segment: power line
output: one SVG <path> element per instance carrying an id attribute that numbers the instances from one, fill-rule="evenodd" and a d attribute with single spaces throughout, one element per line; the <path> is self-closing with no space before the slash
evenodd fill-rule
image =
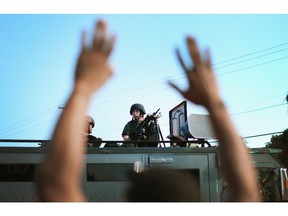
<path id="1" fill-rule="evenodd" d="M 265 54 L 264 54 L 260 56 L 258 56 L 244 60 L 236 62 L 226 65 L 218 67 L 213 67 L 213 69 L 219 69 L 231 66 L 242 63 L 257 59 L 273 54 L 278 53 L 283 51 L 288 50 L 288 48 L 286 48 L 281 50 L 280 50 Z"/>
<path id="2" fill-rule="evenodd" d="M 55 116 L 55 117 L 49 119 L 45 121 L 43 121 L 35 125 L 28 127 L 24 128 L 24 129 L 12 132 L 9 134 L 1 138 L 6 138 L 13 135 L 21 133 L 37 126 L 42 125 L 45 123 L 50 122 L 50 121 L 55 119 L 59 116 Z"/>
<path id="3" fill-rule="evenodd" d="M 225 63 L 227 62 L 236 60 L 242 58 L 252 55 L 254 55 L 254 54 L 269 50 L 274 49 L 274 48 L 283 46 L 288 45 L 288 41 L 287 43 L 285 43 L 271 47 L 260 50 L 253 52 L 240 56 L 226 60 L 215 64 L 213 64 L 213 66 Z"/>
<path id="4" fill-rule="evenodd" d="M 223 73 L 218 76 L 221 76 L 233 73 L 244 70 L 249 69 L 260 66 L 271 63 L 285 59 L 287 59 L 288 57 L 288 56 L 283 57 L 278 59 L 276 59 L 269 61 L 268 61 L 254 65 L 246 67 L 239 69 L 234 70 L 224 73 Z"/>
<path id="5" fill-rule="evenodd" d="M 11 130 L 16 129 L 20 127 L 28 124 L 37 120 L 41 119 L 46 116 L 48 116 L 54 113 L 55 112 L 55 108 L 52 108 L 48 110 L 35 115 L 35 116 L 27 118 L 21 121 L 14 124 L 12 124 L 3 128 L 0 130 L 1 136 L 6 133 L 10 131 Z"/>
<path id="6" fill-rule="evenodd" d="M 242 138 L 248 139 L 249 138 L 253 138 L 265 136 L 279 134 L 284 132 L 282 131 L 278 132 L 275 132 L 262 134 L 247 136 L 246 136 Z"/>
<path id="7" fill-rule="evenodd" d="M 117 96 L 122 93 L 130 93 L 136 90 L 137 89 L 142 89 L 147 88 L 154 85 L 153 83 L 158 83 L 163 84 L 165 80 L 166 83 L 169 79 L 168 77 L 165 77 L 167 78 L 156 80 L 158 81 L 144 83 L 135 87 L 130 87 L 117 91 Z M 284 57 L 268 61 L 253 65 L 238 69 L 234 70 L 219 74 L 216 76 L 222 76 L 249 69 L 261 66 L 267 64 L 279 61 L 288 58 L 288 56 L 286 56 Z M 181 77 L 177 79 L 181 79 L 185 77 L 185 75 L 181 74 L 182 75 L 170 76 L 173 78 L 173 77 L 177 77 L 181 76 Z M 170 87 L 165 87 L 165 89 L 169 88 Z M 105 103 L 109 102 L 109 100 L 105 102 Z M 173 79 L 170 79 L 171 80 L 175 80 L 175 78 Z M 105 95 L 107 94 L 103 95 L 101 96 L 107 96 Z M 186 84 L 188 83 L 187 81 Z M 113 96 L 113 91 L 112 94 Z M 139 95 L 138 93 L 137 95 Z M 141 95 L 143 95 L 142 93 Z M 98 98 L 99 100 L 99 97 Z"/>
<path id="8" fill-rule="evenodd" d="M 260 108 L 252 110 L 240 112 L 232 114 L 230 115 L 238 115 L 247 113 L 259 111 L 272 108 L 285 105 L 287 104 L 277 104 L 279 105 L 274 105 Z"/>
<path id="9" fill-rule="evenodd" d="M 102 97 L 106 97 L 108 95 L 112 95 L 116 94 L 118 95 L 124 93 L 124 94 L 129 93 L 138 89 L 149 88 L 147 87 L 153 86 L 157 84 L 163 84 L 163 83 L 168 81 L 169 80 L 175 80 L 177 76 L 178 77 L 181 77 L 176 79 L 180 79 L 185 77 L 184 73 L 179 75 L 174 75 L 165 77 L 160 79 L 139 84 L 136 85 L 138 86 L 133 86 L 118 90 L 117 89 L 117 93 L 111 92 L 108 94 L 106 93 L 102 95 L 98 95 L 98 99 Z M 212 65 L 213 69 L 217 69 L 226 67 L 245 62 L 273 54 L 283 51 L 288 50 L 288 48 L 283 49 L 259 56 L 248 59 L 234 63 L 227 65 L 222 66 L 217 68 L 213 66 L 241 58 L 265 51 L 278 47 L 283 46 L 288 44 L 288 43 L 284 43 L 284 44 L 279 45 L 268 48 L 258 51 L 254 52 L 234 58 L 218 63 Z M 287 56 L 280 58 L 269 61 L 264 62 L 250 66 L 230 71 L 217 75 L 221 76 L 252 68 L 271 63 L 282 60 L 288 58 L 288 56 Z"/>
<path id="10" fill-rule="evenodd" d="M 273 132 L 261 134 L 252 135 L 248 136 L 244 136 L 243 138 L 241 135 L 241 138 L 246 139 L 254 138 L 266 136 L 278 134 L 283 133 L 283 131 L 278 131 L 280 132 Z M 211 143 L 217 143 L 218 141 L 219 140 L 216 140 L 212 141 L 208 141 Z"/>
<path id="11" fill-rule="evenodd" d="M 176 79 L 181 79 L 186 76 L 182 74 L 181 75 L 171 76 L 156 80 L 147 82 L 136 86 L 129 87 L 122 89 L 118 90 L 117 93 L 111 92 L 110 91 L 110 95 L 118 94 L 117 95 L 118 100 L 122 100 L 120 99 L 119 98 L 119 94 L 124 94 L 128 93 L 135 92 L 135 89 L 142 89 L 150 87 L 155 85 L 161 83 L 167 82 L 167 80 L 175 80 L 177 76 L 178 77 L 180 77 Z M 42 118 L 50 114 L 52 114 L 52 112 L 45 114 L 45 113 L 49 111 L 45 111 L 45 112 L 38 114 L 33 117 L 28 118 L 22 121 L 15 124 L 10 125 L 0 130 L 1 133 L 7 133 L 7 131 L 13 129 L 18 128 L 29 123 Z M 242 68 L 235 70 L 229 71 L 225 73 L 220 74 L 217 76 L 221 76 L 233 73 L 240 71 L 249 69 L 263 65 L 286 59 L 288 58 L 288 56 L 264 62 L 254 65 Z M 225 61 L 220 62 L 212 65 L 214 66 L 225 63 L 256 54 L 262 52 L 269 50 L 286 45 L 288 44 L 288 43 L 284 43 L 276 46 L 271 47 L 254 52 L 234 58 L 229 59 Z M 218 68 L 220 68 L 227 67 L 236 64 L 240 64 L 240 63 L 259 58 L 279 52 L 286 50 L 288 49 L 286 48 L 281 50 L 280 50 L 259 56 L 248 59 L 224 66 Z M 243 113 L 253 112 L 274 107 L 277 106 L 281 106 L 279 105 L 273 105 L 275 106 L 266 107 L 253 110 L 246 111 L 234 114 L 232 115 L 245 114 Z M 98 99 L 102 97 L 107 96 L 107 93 L 102 95 L 98 95 Z M 101 103 L 95 103 L 98 104 L 109 103 L 110 101 L 108 100 Z M 168 86 L 158 91 L 162 91 L 171 87 L 169 87 Z M 153 93 L 151 91 L 147 92 L 143 94 L 147 94 Z M 129 97 L 124 97 L 127 98 L 131 98 L 131 96 L 127 96 Z M 135 97 L 140 95 L 139 94 L 138 93 Z"/>
<path id="12" fill-rule="evenodd" d="M 246 104 L 255 102 L 264 101 L 262 100 L 266 101 L 265 100 L 277 98 L 282 97 L 285 95 L 283 94 L 279 95 L 277 95 L 269 97 L 261 98 L 260 99 L 251 101 L 252 100 L 248 101 L 239 103 L 233 104 L 233 106 Z"/>

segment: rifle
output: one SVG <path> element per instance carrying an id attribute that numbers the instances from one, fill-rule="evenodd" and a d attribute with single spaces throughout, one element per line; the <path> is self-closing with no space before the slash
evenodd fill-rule
<path id="1" fill-rule="evenodd" d="M 139 136 L 141 140 L 144 140 L 144 135 L 145 135 L 147 131 L 146 132 L 147 127 L 151 121 L 157 122 L 155 121 L 163 115 L 161 113 L 157 113 L 160 111 L 160 107 L 157 111 L 152 114 L 153 115 L 147 114 L 147 115 L 144 120 L 137 128 L 138 130 L 139 128 Z M 150 135 L 150 132 L 149 133 Z"/>

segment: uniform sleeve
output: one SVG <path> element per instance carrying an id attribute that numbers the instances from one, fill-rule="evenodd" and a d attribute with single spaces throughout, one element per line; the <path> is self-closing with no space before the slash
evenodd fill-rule
<path id="1" fill-rule="evenodd" d="M 124 128 L 122 132 L 122 136 L 127 135 L 129 135 L 129 124 L 127 123 Z"/>

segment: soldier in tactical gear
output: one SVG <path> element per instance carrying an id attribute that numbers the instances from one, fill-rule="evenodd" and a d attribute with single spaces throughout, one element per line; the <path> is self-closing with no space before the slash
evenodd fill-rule
<path id="1" fill-rule="evenodd" d="M 93 129 L 95 125 L 95 121 L 94 120 L 91 116 L 87 115 L 86 117 L 87 125 L 86 123 L 85 133 L 87 136 L 87 147 L 100 147 L 102 139 L 98 137 L 98 138 L 92 135 L 91 134 Z M 93 141 L 97 141 L 98 142 L 93 142 Z"/>
<path id="2" fill-rule="evenodd" d="M 143 105 L 139 103 L 136 103 L 131 106 L 130 111 L 130 115 L 132 115 L 132 120 L 128 122 L 127 123 L 124 128 L 122 132 L 122 136 L 125 142 L 126 141 L 132 141 L 155 140 L 157 136 L 157 131 L 154 125 L 150 124 L 150 123 L 145 121 L 145 117 L 146 111 Z M 158 143 L 148 143 L 142 142 L 144 143 L 137 142 L 139 143 L 126 143 L 122 145 L 125 147 L 157 147 Z"/>

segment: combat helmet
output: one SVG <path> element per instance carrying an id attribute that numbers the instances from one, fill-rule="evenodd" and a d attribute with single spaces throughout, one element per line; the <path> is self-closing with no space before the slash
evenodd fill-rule
<path id="1" fill-rule="evenodd" d="M 92 124 L 92 128 L 94 128 L 95 124 L 95 122 L 93 118 L 91 116 L 87 115 L 86 117 L 87 121 L 88 122 Z"/>
<path id="2" fill-rule="evenodd" d="M 142 115 L 146 114 L 146 113 L 145 109 L 143 105 L 139 103 L 136 103 L 132 105 L 130 109 L 130 115 L 132 115 L 132 111 L 138 109 L 136 110 L 140 110 L 140 112 Z"/>

